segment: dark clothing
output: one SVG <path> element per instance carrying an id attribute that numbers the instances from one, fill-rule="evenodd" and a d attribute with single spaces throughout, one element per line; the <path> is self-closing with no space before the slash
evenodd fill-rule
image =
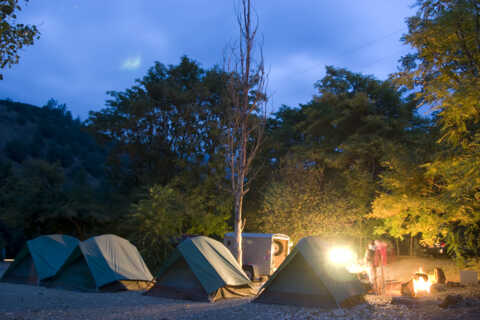
<path id="1" fill-rule="evenodd" d="M 373 264 L 375 261 L 375 256 L 376 250 L 367 249 L 365 256 L 365 260 L 367 264 Z"/>

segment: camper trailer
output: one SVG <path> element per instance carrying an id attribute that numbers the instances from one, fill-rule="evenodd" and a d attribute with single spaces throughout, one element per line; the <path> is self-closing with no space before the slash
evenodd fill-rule
<path id="1" fill-rule="evenodd" d="M 268 277 L 277 269 L 288 255 L 292 244 L 289 237 L 283 234 L 242 233 L 243 259 L 243 269 L 252 281 Z M 224 245 L 233 253 L 234 247 L 234 232 L 224 234 Z"/>

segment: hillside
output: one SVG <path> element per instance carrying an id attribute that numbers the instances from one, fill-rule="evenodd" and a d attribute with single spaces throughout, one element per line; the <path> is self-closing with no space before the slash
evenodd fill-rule
<path id="1" fill-rule="evenodd" d="M 74 171 L 84 170 L 90 177 L 98 179 L 103 175 L 103 164 L 105 160 L 105 152 L 86 131 L 80 119 L 73 119 L 71 113 L 67 110 L 65 105 L 58 105 L 56 101 L 50 100 L 47 105 L 42 107 L 6 100 L 0 100 L 0 156 L 2 160 L 11 162 L 15 165 L 21 164 L 28 159 L 41 159 L 51 163 L 57 163 L 70 174 Z"/>
<path id="2" fill-rule="evenodd" d="M 108 221 L 110 212 L 109 204 L 110 186 L 105 177 L 105 167 L 106 152 L 87 131 L 83 123 L 78 119 L 74 119 L 64 104 L 60 105 L 52 99 L 43 107 L 5 100 L 0 100 L 0 247 L 7 245 L 7 256 L 15 253 L 25 240 L 46 233 L 69 233 L 83 238 L 94 232 L 96 227 Z"/>

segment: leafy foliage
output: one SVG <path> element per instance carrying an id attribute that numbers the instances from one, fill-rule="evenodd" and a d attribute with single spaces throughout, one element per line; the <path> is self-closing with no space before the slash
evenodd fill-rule
<path id="1" fill-rule="evenodd" d="M 82 238 L 86 237 L 94 231 L 96 225 L 100 226 L 108 220 L 100 201 L 96 198 L 94 189 L 88 184 L 67 187 L 66 177 L 62 168 L 57 164 L 51 164 L 43 160 L 32 159 L 26 161 L 21 169 L 17 169 L 16 173 L 12 171 L 1 180 L 0 187 L 1 192 L 0 201 L 0 207 L 2 211 L 0 218 L 14 229 L 21 229 L 26 237 L 30 238 L 47 233 L 58 233 L 59 230 Z"/>
<path id="2" fill-rule="evenodd" d="M 380 176 L 381 187 L 373 203 L 372 217 L 380 219 L 384 223 L 376 228 L 376 233 L 381 234 L 387 233 L 393 237 L 402 239 L 406 235 L 414 236 L 421 234 L 424 242 L 432 246 L 441 234 L 446 235 L 447 208 L 437 199 L 438 193 L 437 181 L 428 177 L 425 165 L 439 149 L 435 142 L 435 128 L 427 126 L 409 131 L 409 139 L 401 145 L 392 145 L 383 162 L 385 169 Z"/>
<path id="3" fill-rule="evenodd" d="M 418 88 L 417 98 L 438 111 L 436 122 L 441 134 L 438 140 L 442 147 L 429 162 L 424 164 L 426 180 L 432 181 L 437 193 L 429 201 L 435 202 L 435 214 L 430 216 L 435 225 L 458 226 L 468 229 L 480 221 L 480 146 L 480 90 L 479 74 L 480 68 L 480 31 L 478 27 L 480 19 L 480 7 L 478 1 L 468 0 L 421 0 L 417 2 L 418 8 L 417 15 L 408 19 L 409 32 L 404 36 L 404 42 L 416 49 L 414 53 L 403 58 L 403 69 L 395 75 L 398 82 L 410 88 Z M 454 243 L 458 237 L 449 236 L 451 249 L 468 246 L 464 240 L 460 243 Z"/>
<path id="4" fill-rule="evenodd" d="M 185 170 L 199 170 L 205 173 L 217 165 L 222 153 L 220 136 L 226 111 L 221 99 L 224 88 L 224 74 L 215 68 L 207 71 L 200 68 L 198 64 L 183 56 L 179 65 L 167 67 L 157 62 L 143 79 L 137 80 L 137 84 L 124 92 L 109 92 L 113 99 L 106 102 L 109 107 L 97 112 L 91 112 L 88 122 L 90 128 L 99 138 L 113 146 L 109 161 L 109 167 L 113 179 L 127 189 L 156 184 L 166 184 L 178 174 Z"/>
<path id="5" fill-rule="evenodd" d="M 19 59 L 18 51 L 22 49 L 25 46 L 33 45 L 35 40 L 39 40 L 40 34 L 36 26 L 16 23 L 17 13 L 22 10 L 19 4 L 20 0 L 0 0 L 0 69 L 11 66 L 18 63 Z M 0 73 L 0 81 L 4 76 Z"/>
<path id="6" fill-rule="evenodd" d="M 0 140 L 6 145 L 0 155 L 0 219 L 13 234 L 9 242 L 22 241 L 22 238 L 31 238 L 44 233 L 67 233 L 83 238 L 95 233 L 107 223 L 121 210 L 111 210 L 113 206 L 107 202 L 113 201 L 112 186 L 107 186 L 103 171 L 104 153 L 84 129 L 83 125 L 78 118 L 74 120 L 65 105 L 60 105 L 52 98 L 45 106 L 41 108 L 7 100 L 0 101 L 0 121 L 6 132 L 15 132 L 14 138 L 10 140 L 11 135 L 7 135 Z M 88 165 L 87 156 L 91 154 L 97 155 L 97 163 Z M 9 243 L 9 246 L 17 247 L 17 243 Z M 120 204 L 122 200 L 114 202 Z"/>
<path id="7" fill-rule="evenodd" d="M 198 234 L 222 236 L 228 227 L 227 221 L 231 216 L 233 197 L 226 192 L 228 185 L 223 150 L 223 135 L 228 108 L 223 100 L 226 76 L 216 68 L 204 71 L 195 61 L 183 56 L 179 64 L 167 66 L 157 62 L 143 79 L 137 80 L 137 84 L 124 92 L 109 92 L 113 99 L 107 102 L 107 108 L 90 114 L 88 121 L 89 128 L 100 140 L 111 147 L 107 164 L 110 181 L 121 186 L 121 192 L 132 197 L 132 213 L 127 219 L 132 228 L 122 227 L 120 231 L 138 245 L 151 267 L 157 268 L 171 248 L 173 239 L 185 234 Z M 138 195 L 147 188 L 148 194 Z"/>
<path id="8" fill-rule="evenodd" d="M 212 193 L 212 186 L 207 182 L 188 193 L 182 192 L 179 186 L 174 187 L 156 185 L 149 189 L 148 196 L 132 206 L 131 222 L 134 227 L 131 231 L 130 238 L 141 248 L 141 252 L 150 267 L 157 271 L 172 249 L 181 235 L 204 235 L 221 237 L 228 230 L 227 221 L 230 217 L 232 205 L 229 197 L 223 198 L 218 193 Z"/>
<path id="9" fill-rule="evenodd" d="M 379 81 L 369 76 L 353 73 L 346 70 L 327 67 L 326 76 L 316 84 L 319 93 L 311 102 L 296 109 L 285 107 L 280 110 L 270 122 L 270 144 L 266 151 L 272 157 L 270 161 L 276 172 L 273 178 L 274 182 L 266 191 L 263 209 L 263 229 L 273 232 L 283 231 L 297 239 L 308 234 L 337 235 L 350 235 L 360 238 L 370 235 L 372 223 L 366 219 L 371 210 L 371 204 L 380 188 L 380 176 L 384 169 L 382 162 L 389 153 L 395 151 L 390 147 L 403 142 L 414 127 L 422 124 L 422 120 L 415 115 L 415 101 L 401 97 L 403 92 L 388 81 Z"/>

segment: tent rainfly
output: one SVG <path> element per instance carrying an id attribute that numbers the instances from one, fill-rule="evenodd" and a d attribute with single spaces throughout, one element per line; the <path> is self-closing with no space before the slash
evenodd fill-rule
<path id="1" fill-rule="evenodd" d="M 301 240 L 279 268 L 264 285 L 260 294 L 253 302 L 260 303 L 294 305 L 308 307 L 334 308 L 355 305 L 364 302 L 365 288 L 354 274 L 350 274 L 343 266 L 336 266 L 329 262 L 328 255 L 328 245 L 318 237 L 306 237 Z"/>
<path id="2" fill-rule="evenodd" d="M 114 235 L 101 235 L 85 240 L 79 244 L 56 275 L 45 281 L 45 286 L 85 291 L 110 291 L 133 290 L 142 290 L 150 287 L 153 279 L 153 277 L 136 247 L 127 240 Z"/>
<path id="3" fill-rule="evenodd" d="M 77 246 L 80 241 L 76 238 L 64 235 L 56 234 L 42 236 L 29 240 L 15 258 L 14 262 L 12 263 L 2 277 L 1 281 L 17 283 L 38 285 L 44 280 L 53 276 L 58 272 L 66 260 Z"/>
<path id="4" fill-rule="evenodd" d="M 145 295 L 171 298 L 214 302 L 221 299 L 255 296 L 256 292 L 251 285 L 251 282 L 229 250 L 221 243 L 213 239 L 203 236 L 185 239 L 177 248 L 158 274 L 155 285 Z"/>

